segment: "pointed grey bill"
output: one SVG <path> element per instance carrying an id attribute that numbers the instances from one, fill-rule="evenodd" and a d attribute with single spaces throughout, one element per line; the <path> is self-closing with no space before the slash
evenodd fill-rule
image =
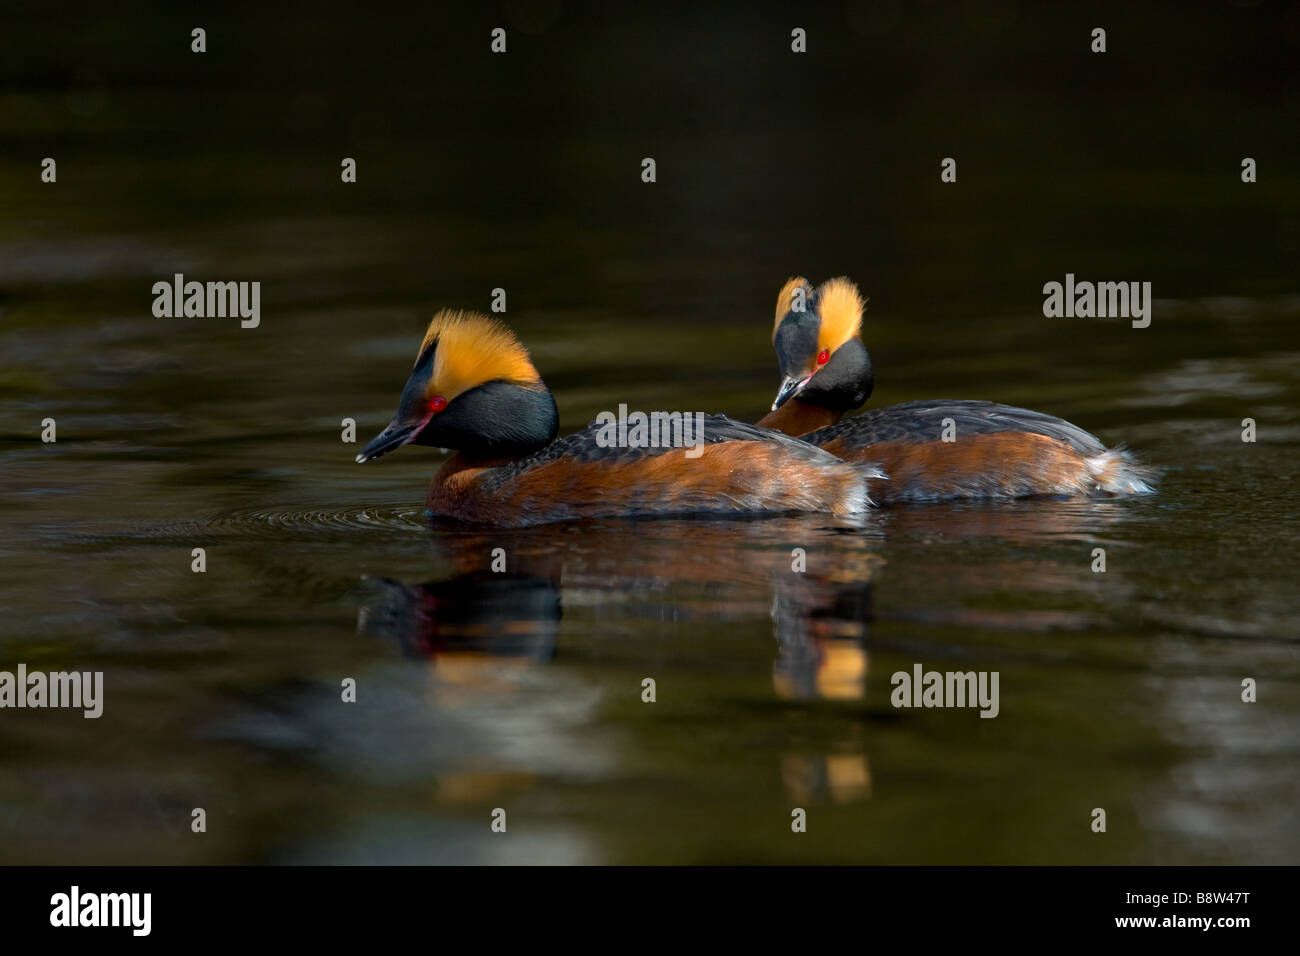
<path id="1" fill-rule="evenodd" d="M 812 376 L 811 374 L 798 378 L 787 376 L 782 383 L 771 408 L 772 412 L 776 410 L 805 386 Z"/>
<path id="2" fill-rule="evenodd" d="M 394 420 L 366 445 L 361 453 L 356 456 L 356 463 L 364 463 L 375 459 L 411 441 L 425 422 L 403 423 Z"/>

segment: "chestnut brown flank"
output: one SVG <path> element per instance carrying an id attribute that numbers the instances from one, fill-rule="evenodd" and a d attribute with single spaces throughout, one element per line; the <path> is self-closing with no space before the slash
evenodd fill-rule
<path id="1" fill-rule="evenodd" d="M 466 461 L 458 454 L 439 471 L 430 485 L 427 505 L 434 513 L 473 522 L 510 525 L 584 517 L 611 517 L 644 514 L 810 510 L 842 514 L 862 499 L 862 481 L 855 466 L 835 467 L 793 459 L 782 447 L 739 440 L 706 445 L 698 458 L 686 458 L 682 448 L 625 462 L 579 462 L 565 457 L 527 469 L 489 492 L 483 484 L 493 477 L 491 464 Z"/>
<path id="2" fill-rule="evenodd" d="M 975 497 L 1012 497 L 1088 493 L 1094 485 L 1084 457 L 1065 442 L 1029 432 L 1000 432 L 959 438 L 956 442 L 929 441 L 925 442 L 889 441 L 849 448 L 842 439 L 832 439 L 820 447 L 845 460 L 878 463 L 889 479 L 873 487 L 874 498 L 881 503 Z"/>

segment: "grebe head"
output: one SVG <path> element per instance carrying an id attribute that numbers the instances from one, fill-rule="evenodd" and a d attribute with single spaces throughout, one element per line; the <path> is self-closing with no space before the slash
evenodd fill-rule
<path id="1" fill-rule="evenodd" d="M 365 447 L 355 460 L 365 463 L 409 443 L 449 448 L 486 458 L 519 457 L 534 452 L 553 441 L 558 431 L 558 414 L 553 398 L 515 335 L 500 321 L 478 313 L 442 310 L 431 321 L 391 423 Z"/>
<path id="2" fill-rule="evenodd" d="M 844 277 L 828 280 L 815 289 L 801 276 L 787 281 L 779 294 L 776 306 L 773 342 L 783 380 L 772 407 L 774 411 L 794 396 L 805 402 L 843 412 L 860 407 L 872 393 L 874 377 L 869 355 L 860 337 L 864 300 L 853 282 Z"/>

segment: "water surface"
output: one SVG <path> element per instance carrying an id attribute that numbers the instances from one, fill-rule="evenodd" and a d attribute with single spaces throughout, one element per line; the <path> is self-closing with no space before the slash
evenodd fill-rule
<path id="1" fill-rule="evenodd" d="M 569 10 L 520 33 L 519 55 L 469 89 L 442 80 L 484 67 L 450 39 L 393 44 L 386 19 L 249 31 L 229 59 L 147 55 L 168 30 L 85 22 L 11 60 L 0 199 L 0 514 L 0 668 L 103 670 L 105 714 L 6 710 L 0 718 L 0 859 L 13 863 L 460 862 L 1297 863 L 1300 840 L 1300 599 L 1296 591 L 1300 366 L 1296 180 L 1280 172 L 1249 192 L 1235 178 L 1239 138 L 1279 149 L 1287 105 L 1222 57 L 1198 80 L 1118 59 L 1119 78 L 1079 81 L 1083 63 L 1042 44 L 1061 25 L 1024 11 L 968 50 L 957 27 L 899 17 L 828 24 L 828 55 L 797 74 L 763 45 L 763 23 L 618 23 Z M 572 430 L 617 405 L 760 417 L 776 388 L 769 305 L 787 274 L 852 274 L 872 297 L 865 333 L 878 370 L 873 406 L 930 397 L 988 398 L 1060 414 L 1164 470 L 1155 497 L 904 507 L 850 526 L 827 517 L 569 524 L 500 533 L 430 527 L 421 504 L 438 451 L 409 448 L 362 468 L 340 425 L 353 417 L 362 443 L 388 421 L 428 317 L 440 306 L 486 308 L 496 286 Z M 1040 286 L 1065 274 L 1155 282 L 1154 324 L 1043 319 Z M 153 318 L 151 284 L 173 276 L 262 282 L 263 323 Z M 892 708 L 890 676 L 919 662 L 929 669 L 999 671 L 1000 714 Z M 841 149 L 773 149 L 772 117 L 794 115 Z M 962 192 L 936 192 L 942 128 L 962 146 Z M 1129 137 L 1067 139 L 1069 129 L 1133 115 Z M 657 193 L 641 188 L 638 162 L 651 149 L 662 161 Z M 58 187 L 38 183 L 32 156 L 60 156 Z M 337 183 L 338 156 L 361 154 L 356 190 Z M 789 832 L 793 807 L 809 811 L 808 833 Z M 1094 807 L 1108 810 L 1107 834 L 1089 830 Z M 1258 703 L 1240 701 L 1244 677 L 1258 680 Z M 207 810 L 207 833 L 190 832 L 192 808 Z M 38 440 L 45 417 L 57 420 L 57 444 Z M 508 812 L 506 835 L 488 830 L 496 807 Z M 509 555 L 505 574 L 489 570 L 493 548 Z M 1257 420 L 1258 442 L 1240 440 L 1245 417 Z M 195 547 L 206 548 L 207 572 L 190 571 Z M 1011 54 L 982 69 L 988 44 Z M 1213 33 L 1199 13 L 1187 36 Z"/>

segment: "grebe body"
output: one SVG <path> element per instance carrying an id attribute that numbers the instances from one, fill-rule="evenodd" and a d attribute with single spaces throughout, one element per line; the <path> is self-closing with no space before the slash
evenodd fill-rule
<path id="1" fill-rule="evenodd" d="M 1153 470 L 1138 464 L 1123 448 L 1108 448 L 1093 435 L 1065 420 L 1039 412 L 986 401 L 962 400 L 922 400 L 871 410 L 841 422 L 842 415 L 864 404 L 874 389 L 874 370 L 860 334 L 865 302 L 848 278 L 832 279 L 816 288 L 799 276 L 788 281 L 778 295 L 773 341 L 783 379 L 771 411 L 758 424 L 805 440 L 845 460 L 879 465 L 886 477 L 873 491 L 879 503 L 1101 494 L 1139 494 L 1152 492 Z"/>

